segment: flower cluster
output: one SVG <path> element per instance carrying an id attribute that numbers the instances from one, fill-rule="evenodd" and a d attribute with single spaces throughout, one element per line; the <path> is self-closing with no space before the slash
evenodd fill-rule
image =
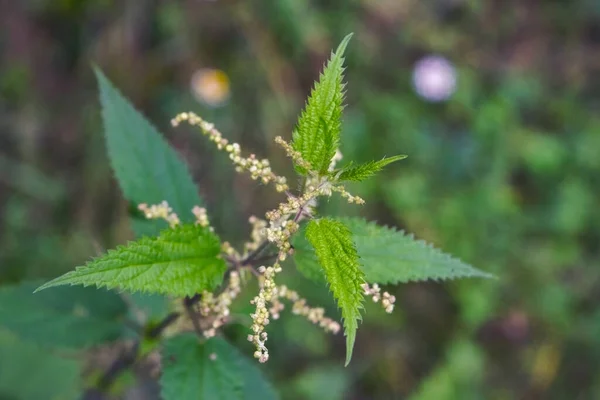
<path id="1" fill-rule="evenodd" d="M 229 278 L 229 283 L 225 290 L 216 296 L 212 293 L 206 291 L 202 293 L 201 300 L 197 306 L 201 316 L 205 317 L 205 322 L 209 321 L 211 322 L 203 324 L 208 326 L 203 328 L 203 335 L 207 338 L 215 336 L 217 329 L 225 324 L 230 314 L 230 306 L 233 300 L 238 296 L 241 291 L 241 282 L 239 273 L 236 271 L 231 271 Z"/>
<path id="2" fill-rule="evenodd" d="M 293 149 L 293 147 L 284 140 L 281 136 L 278 136 L 273 140 L 282 147 L 285 151 L 288 157 L 289 157 L 293 160 L 295 164 L 307 170 L 312 170 L 312 167 L 309 162 L 303 159 L 301 153 Z"/>
<path id="3" fill-rule="evenodd" d="M 244 249 L 246 253 L 252 251 L 257 250 L 264 241 L 266 232 L 267 223 L 266 221 L 255 216 L 250 216 L 249 221 L 252 227 L 252 230 L 250 236 L 251 241 L 244 243 Z"/>
<path id="4" fill-rule="evenodd" d="M 308 306 L 306 301 L 296 292 L 284 286 L 276 286 L 275 277 L 282 269 L 280 263 L 286 259 L 291 250 L 290 238 L 299 228 L 299 222 L 305 218 L 310 218 L 319 196 L 331 196 L 334 192 L 338 192 L 351 203 L 364 204 L 362 199 L 347 192 L 343 186 L 332 184 L 327 176 L 322 176 L 312 169 L 311 164 L 302 158 L 301 154 L 279 136 L 275 138 L 275 142 L 280 145 L 295 164 L 309 171 L 305 184 L 303 194 L 296 196 L 289 193 L 286 179 L 273 173 L 268 160 L 258 160 L 254 154 L 246 158 L 242 157 L 239 143 L 229 143 L 214 126 L 193 113 L 181 113 L 172 120 L 173 127 L 184 121 L 201 129 L 202 133 L 215 143 L 218 149 L 227 152 L 238 172 L 248 171 L 252 179 L 268 183 L 274 182 L 277 192 L 286 192 L 288 198 L 275 209 L 266 213 L 264 220 L 253 216 L 249 219 L 252 229 L 250 240 L 244 244 L 243 252 L 239 252 L 227 242 L 222 243 L 222 252 L 234 270 L 230 274 L 229 285 L 218 295 L 208 292 L 204 292 L 196 309 L 202 318 L 196 329 L 208 338 L 216 335 L 217 330 L 228 320 L 230 303 L 237 297 L 240 291 L 240 272 L 248 268 L 259 278 L 259 293 L 251 300 L 256 309 L 251 315 L 253 322 L 248 340 L 254 344 L 256 348 L 254 355 L 262 364 L 270 358 L 266 344 L 269 335 L 265 330 L 271 319 L 277 320 L 284 307 L 282 300 L 290 301 L 292 313 L 303 316 L 327 332 L 338 333 L 341 328 L 339 323 L 325 316 L 324 308 Z M 158 206 L 139 206 L 148 218 L 164 218 L 173 226 L 179 223 L 179 220 L 164 201 Z M 276 262 L 271 266 L 262 266 L 255 270 L 250 266 L 256 257 L 270 242 L 277 246 Z M 199 226 L 210 227 L 206 210 L 195 206 L 192 211 Z M 383 296 L 382 303 L 388 312 L 392 310 L 395 299 L 386 292 Z M 376 284 L 372 288 L 367 285 L 364 289 L 367 294 L 373 295 L 374 301 L 380 301 L 381 295 Z M 336 164 L 343 157 L 338 150 L 332 159 L 328 169 L 333 172 Z"/>
<path id="5" fill-rule="evenodd" d="M 269 359 L 269 354 L 265 344 L 268 338 L 265 328 L 269 323 L 270 312 L 267 308 L 267 303 L 277 297 L 277 290 L 274 279 L 275 274 L 281 272 L 281 266 L 276 262 L 273 267 L 267 267 L 263 266 L 259 267 L 259 272 L 262 274 L 260 278 L 260 287 L 259 294 L 252 299 L 250 303 L 256 305 L 256 310 L 251 316 L 253 323 L 251 328 L 254 334 L 248 335 L 248 340 L 256 345 L 256 349 L 254 355 L 262 364 Z"/>
<path id="6" fill-rule="evenodd" d="M 299 228 L 299 224 L 292 220 L 287 220 L 278 225 L 274 225 L 271 227 L 266 229 L 267 236 L 267 240 L 270 242 L 275 243 L 280 250 L 278 258 L 279 258 L 279 261 L 283 261 L 287 258 L 287 254 L 290 252 L 291 248 L 290 238 Z"/>
<path id="7" fill-rule="evenodd" d="M 279 298 L 284 298 L 293 302 L 292 313 L 305 316 L 309 321 L 317 324 L 328 332 L 337 333 L 340 329 L 340 324 L 324 316 L 324 308 L 312 308 L 306 305 L 306 301 L 299 296 L 297 292 L 290 290 L 285 286 L 277 287 L 275 281 L 275 275 L 281 271 L 279 262 L 285 260 L 291 249 L 290 238 L 299 228 L 298 222 L 304 217 L 311 216 L 311 207 L 316 205 L 316 199 L 320 196 L 330 196 L 334 191 L 339 192 L 351 202 L 361 204 L 365 202 L 358 196 L 352 196 L 341 186 L 331 185 L 326 178 L 319 178 L 316 174 L 309 176 L 305 189 L 305 193 L 298 197 L 288 194 L 288 199 L 277 208 L 266 213 L 268 228 L 265 221 L 254 219 L 250 221 L 253 225 L 253 243 L 266 239 L 277 246 L 278 250 L 277 261 L 273 267 L 260 267 L 258 271 L 260 275 L 260 290 L 258 295 L 250 302 L 256 306 L 256 310 L 251 316 L 254 322 L 252 326 L 253 333 L 247 339 L 256 345 L 255 357 L 261 362 L 267 362 L 269 355 L 268 350 L 265 345 L 268 337 L 264 327 L 269 323 L 269 318 L 277 319 L 284 307 Z M 274 140 L 283 147 L 296 164 L 306 167 L 310 167 L 294 149 L 279 136 Z M 341 159 L 341 153 L 337 152 L 331 162 L 330 169 L 335 168 L 335 164 Z"/>
<path id="8" fill-rule="evenodd" d="M 250 302 L 256 306 L 256 310 L 251 316 L 253 320 L 252 328 L 253 334 L 248 335 L 248 341 L 252 342 L 256 347 L 254 355 L 261 363 L 267 362 L 269 355 L 268 350 L 265 344 L 268 338 L 265 328 L 269 323 L 271 318 L 275 320 L 279 319 L 281 311 L 285 308 L 281 300 L 282 298 L 292 302 L 292 313 L 306 317 L 311 322 L 322 328 L 327 332 L 337 334 L 341 328 L 339 323 L 325 316 L 325 312 L 323 308 L 319 307 L 314 308 L 307 305 L 306 300 L 300 297 L 297 292 L 289 289 L 284 285 L 278 287 L 275 283 L 274 278 L 277 273 L 281 272 L 281 268 L 278 262 L 272 267 L 268 267 L 262 266 L 258 269 L 261 274 L 261 288 L 258 295 Z"/>
<path id="9" fill-rule="evenodd" d="M 269 222 L 269 226 L 266 230 L 266 236 L 268 241 L 276 244 L 280 252 L 278 257 L 282 262 L 286 257 L 291 247 L 289 240 L 292 235 L 300 228 L 298 222 L 304 215 L 310 215 L 308 208 L 310 201 L 322 193 L 320 187 L 310 191 L 308 191 L 300 197 L 289 195 L 287 202 L 281 203 L 277 209 L 267 212 L 266 217 Z"/>
<path id="10" fill-rule="evenodd" d="M 384 292 L 381 295 L 381 290 L 378 284 L 374 283 L 371 287 L 368 283 L 365 283 L 360 286 L 364 289 L 364 294 L 368 296 L 372 296 L 373 302 L 377 303 L 381 299 L 381 304 L 387 313 L 391 313 L 393 311 L 396 298 L 388 292 Z"/>
<path id="11" fill-rule="evenodd" d="M 311 322 L 323 328 L 326 332 L 330 332 L 337 335 L 341 328 L 339 323 L 327 317 L 325 317 L 323 308 L 319 307 L 312 308 L 307 305 L 305 299 L 301 298 L 297 292 L 289 289 L 284 284 L 278 288 L 278 295 L 293 302 L 292 311 L 295 314 L 304 316 Z M 277 319 L 279 315 L 278 312 L 273 314 L 273 319 Z M 283 309 L 283 304 L 277 308 L 281 310 Z"/>
<path id="12" fill-rule="evenodd" d="M 230 144 L 226 138 L 223 138 L 221 133 L 214 128 L 214 124 L 205 121 L 193 112 L 185 112 L 177 115 L 171 122 L 173 126 L 178 126 L 181 122 L 186 121 L 191 125 L 199 127 L 203 133 L 208 136 L 210 140 L 216 144 L 219 150 L 224 150 L 229 153 L 229 157 L 233 162 L 238 172 L 248 171 L 253 180 L 260 180 L 266 184 L 271 182 L 275 183 L 275 187 L 278 192 L 283 192 L 289 189 L 285 177 L 279 176 L 272 172 L 269 161 L 266 159 L 260 160 L 253 154 L 246 158 L 241 156 L 241 149 L 239 143 L 234 143 Z"/>
<path id="13" fill-rule="evenodd" d="M 331 186 L 331 190 L 335 192 L 339 192 L 340 193 L 342 197 L 347 199 L 348 203 L 352 204 L 353 203 L 360 205 L 366 204 L 365 203 L 365 202 L 361 197 L 352 195 L 348 192 L 346 191 L 344 186 L 342 185 L 337 185 L 335 186 Z"/>
<path id="14" fill-rule="evenodd" d="M 208 227 L 212 232 L 213 228 L 209 226 L 209 222 L 206 208 L 195 206 L 192 210 L 192 212 L 196 219 L 196 223 L 201 226 L 204 227 Z"/>
<path id="15" fill-rule="evenodd" d="M 176 213 L 174 213 L 172 209 L 167 202 L 168 201 L 164 201 L 157 205 L 153 205 L 149 206 L 145 203 L 139 204 L 138 209 L 143 212 L 147 219 L 163 219 L 169 223 L 170 227 L 176 226 L 180 224 L 180 220 Z"/>
<path id="16" fill-rule="evenodd" d="M 221 250 L 226 256 L 225 258 L 228 260 L 237 260 L 241 259 L 240 255 L 236 249 L 227 241 L 224 241 L 221 245 Z"/>
<path id="17" fill-rule="evenodd" d="M 159 204 L 149 206 L 145 203 L 138 204 L 138 209 L 143 212 L 145 217 L 148 219 L 164 219 L 169 225 L 172 228 L 180 224 L 181 222 L 178 216 L 169 205 L 167 201 L 163 201 Z M 208 228 L 211 232 L 214 229 L 210 226 L 206 209 L 195 205 L 191 211 L 196 219 L 196 224 Z"/>

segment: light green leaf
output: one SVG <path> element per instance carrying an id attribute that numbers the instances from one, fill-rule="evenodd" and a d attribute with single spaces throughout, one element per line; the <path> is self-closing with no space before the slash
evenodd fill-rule
<path id="1" fill-rule="evenodd" d="M 293 257 L 298 271 L 308 279 L 316 283 L 323 284 L 327 283 L 324 270 L 319 263 L 319 261 L 312 246 L 306 237 L 306 224 L 301 226 L 299 231 L 292 238 L 292 243 L 294 247 Z"/>
<path id="2" fill-rule="evenodd" d="M 329 219 L 310 220 L 306 229 L 306 237 L 314 248 L 320 264 L 324 269 L 326 278 L 341 310 L 344 321 L 347 348 L 346 361 L 347 366 L 351 358 L 358 322 L 361 317 L 360 312 L 363 300 L 363 290 L 360 285 L 364 283 L 364 275 L 359 265 L 357 252 L 352 240 L 352 235 L 349 229 L 341 222 Z"/>
<path id="3" fill-rule="evenodd" d="M 49 352 L 48 349 L 38 347 L 34 344 L 19 340 L 16 336 L 0 330 L 0 399 L 31 400 L 47 399 L 74 400 L 80 398 L 80 367 L 78 362 L 73 359 L 62 358 Z"/>
<path id="4" fill-rule="evenodd" d="M 109 159 L 125 198 L 135 205 L 142 203 L 156 204 L 166 200 L 183 222 L 193 222 L 194 218 L 190 210 L 195 206 L 202 204 L 197 189 L 186 166 L 177 153 L 151 123 L 147 121 L 111 83 L 97 67 L 95 71 L 99 85 L 105 134 Z M 134 229 L 138 237 L 145 235 L 150 236 L 156 235 L 167 225 L 160 221 L 147 221 L 143 219 L 135 219 Z"/>
<path id="5" fill-rule="evenodd" d="M 338 147 L 341 130 L 341 120 L 344 96 L 343 69 L 343 54 L 352 34 L 346 36 L 330 59 L 309 97 L 305 108 L 302 112 L 293 135 L 293 148 L 301 154 L 303 158 L 311 164 L 312 169 L 322 175 L 326 174 L 331 161 Z M 308 174 L 304 168 L 296 166 L 297 170 L 303 174 Z"/>
<path id="6" fill-rule="evenodd" d="M 359 182 L 371 177 L 382 170 L 387 165 L 406 158 L 406 155 L 399 155 L 391 157 L 385 158 L 378 161 L 372 161 L 359 165 L 355 165 L 351 163 L 345 167 L 331 173 L 331 175 L 340 181 L 355 181 Z"/>
<path id="7" fill-rule="evenodd" d="M 163 365 L 163 371 L 160 381 L 163 400 L 190 400 L 203 399 L 228 400 L 243 399 L 244 380 L 240 369 L 238 356 L 233 348 L 222 339 L 214 338 L 201 344 L 195 335 L 187 334 L 172 338 L 166 342 L 162 355 Z"/>
<path id="8" fill-rule="evenodd" d="M 43 285 L 37 291 L 59 285 L 78 285 L 114 288 L 130 291 L 139 291 L 180 296 L 190 296 L 204 290 L 212 290 L 221 283 L 226 269 L 225 263 L 220 257 L 220 247 L 219 240 L 213 233 L 198 225 L 188 224 L 164 230 L 158 237 L 150 238 L 146 237 L 125 246 L 120 246 L 78 268 Z"/>
<path id="9" fill-rule="evenodd" d="M 0 287 L 0 326 L 5 328 L 22 338 L 44 345 L 68 348 L 79 348 L 98 344 L 119 339 L 123 333 L 123 322 L 127 314 L 127 306 L 117 293 L 81 287 L 64 287 L 34 295 L 33 290 L 39 286 L 39 282 L 26 282 L 18 285 L 4 286 Z"/>

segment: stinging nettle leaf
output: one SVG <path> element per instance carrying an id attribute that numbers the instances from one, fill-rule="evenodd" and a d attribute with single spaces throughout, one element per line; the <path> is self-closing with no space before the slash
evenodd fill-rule
<path id="1" fill-rule="evenodd" d="M 346 359 L 347 366 L 351 358 L 358 322 L 361 318 L 360 311 L 363 301 L 363 290 L 361 286 L 364 282 L 364 275 L 360 267 L 358 254 L 352 240 L 352 235 L 349 229 L 341 222 L 326 218 L 311 220 L 306 229 L 306 237 L 313 247 L 319 262 L 325 272 L 326 279 L 341 310 L 344 323 L 347 350 Z"/>
<path id="2" fill-rule="evenodd" d="M 352 232 L 352 237 L 356 247 L 366 279 L 369 283 L 391 284 L 430 280 L 443 280 L 463 278 L 493 278 L 494 276 L 475 268 L 464 262 L 445 253 L 421 240 L 417 240 L 413 236 L 392 228 L 380 226 L 373 222 L 368 222 L 360 218 L 342 218 L 340 219 Z M 299 271 L 310 278 L 319 273 L 318 268 L 312 262 L 309 254 L 299 254 L 305 250 L 301 247 L 296 249 L 295 258 Z"/>
<path id="3" fill-rule="evenodd" d="M 415 239 L 413 235 L 387 227 L 380 226 L 373 222 L 368 222 L 360 218 L 340 218 L 351 230 L 353 238 L 367 282 L 373 283 L 390 284 L 430 280 L 444 280 L 473 277 L 478 278 L 494 278 L 493 275 L 477 269 L 450 255 L 445 253 L 421 240 Z M 295 248 L 294 259 L 299 271 L 308 278 L 316 282 L 323 282 L 322 269 L 319 265 L 313 250 L 297 237 L 293 243 Z"/>
<path id="4" fill-rule="evenodd" d="M 162 356 L 163 370 L 160 381 L 162 398 L 166 400 L 190 400 L 203 399 L 226 400 L 243 399 L 243 393 L 244 381 L 235 349 L 222 339 L 216 337 L 201 344 L 195 335 L 187 334 L 172 338 L 165 343 Z"/>
<path id="5" fill-rule="evenodd" d="M 35 295 L 31 293 L 40 285 L 36 282 L 25 282 L 20 284 L 0 287 L 0 327 L 3 327 L 22 338 L 42 345 L 66 348 L 80 348 L 116 340 L 124 336 L 123 324 L 128 312 L 127 305 L 117 293 L 81 287 L 62 287 Z"/>
<path id="6" fill-rule="evenodd" d="M 236 348 L 230 345 L 231 349 L 238 355 L 238 363 L 244 381 L 243 396 L 243 400 L 278 400 L 280 397 L 271 384 L 263 375 L 262 371 L 258 366 L 255 359 L 249 359 L 241 354 L 239 352 Z"/>
<path id="7" fill-rule="evenodd" d="M 293 256 L 296 267 L 299 272 L 307 278 L 312 281 L 319 284 L 325 284 L 327 283 L 324 269 L 321 266 L 313 247 L 307 239 L 305 234 L 307 224 L 301 226 L 297 234 L 293 235 L 292 240 L 292 244 L 294 248 Z"/>
<path id="8" fill-rule="evenodd" d="M 464 262 L 445 253 L 421 240 L 415 239 L 413 235 L 392 228 L 384 227 L 360 218 L 343 218 L 339 219 L 350 228 L 368 281 L 385 284 L 390 283 L 431 280 L 442 280 L 473 277 L 490 278 L 494 276 L 477 269 Z"/>
<path id="9" fill-rule="evenodd" d="M 312 170 L 322 175 L 326 174 L 332 159 L 339 145 L 341 129 L 341 119 L 343 108 L 344 93 L 343 72 L 343 54 L 352 34 L 345 37 L 332 55 L 318 81 L 315 85 L 299 118 L 298 123 L 294 132 L 292 145 L 295 150 L 300 152 L 303 158 L 311 164 Z M 296 170 L 305 175 L 309 172 L 297 165 Z"/>
<path id="10" fill-rule="evenodd" d="M 181 400 L 202 398 L 220 400 L 238 399 L 247 400 L 277 400 L 279 396 L 263 376 L 255 361 L 248 360 L 233 346 L 221 338 L 213 338 L 201 344 L 195 335 L 185 334 L 168 340 L 162 352 L 163 368 L 163 373 L 160 380 L 162 397 L 166 400 L 174 399 Z"/>
<path id="11" fill-rule="evenodd" d="M 138 291 L 179 296 L 190 296 L 204 290 L 212 290 L 221 283 L 227 266 L 220 256 L 220 244 L 217 236 L 205 228 L 195 224 L 187 224 L 164 230 L 158 237 L 150 238 L 146 237 L 109 251 L 102 256 L 94 259 L 86 264 L 41 286 L 37 291 L 59 285 L 78 285 L 114 288 L 129 291 Z"/>
<path id="12" fill-rule="evenodd" d="M 372 161 L 358 165 L 351 164 L 331 173 L 331 175 L 340 181 L 355 181 L 359 182 L 371 177 L 382 170 L 387 165 L 406 158 L 406 155 L 399 155 L 391 157 L 385 158 L 378 161 Z"/>
<path id="13" fill-rule="evenodd" d="M 184 162 L 153 125 L 140 113 L 133 106 L 111 83 L 99 69 L 95 67 L 95 72 L 99 85 L 105 136 L 110 162 L 125 198 L 135 204 L 145 203 L 156 204 L 166 200 L 183 222 L 193 222 L 194 218 L 191 211 L 194 206 L 202 203 L 196 187 Z M 150 236 L 156 235 L 166 226 L 164 222 L 155 220 L 134 219 L 133 226 L 137 237 L 145 235 Z"/>

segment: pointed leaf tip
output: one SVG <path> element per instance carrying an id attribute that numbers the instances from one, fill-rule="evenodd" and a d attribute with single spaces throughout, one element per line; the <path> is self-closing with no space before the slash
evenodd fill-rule
<path id="1" fill-rule="evenodd" d="M 36 292 L 53 286 L 76 285 L 116 288 L 133 292 L 139 291 L 148 293 L 169 294 L 180 296 L 190 296 L 199 291 L 213 289 L 222 282 L 226 264 L 220 256 L 220 245 L 218 237 L 203 227 L 192 223 L 164 230 L 158 237 L 144 237 L 136 241 L 109 251 L 105 254 L 88 262 L 85 267 L 79 267 L 39 287 Z"/>
<path id="2" fill-rule="evenodd" d="M 416 239 L 413 235 L 358 218 L 347 217 L 339 219 L 352 231 L 352 238 L 357 250 L 366 281 L 370 283 L 391 284 L 431 280 L 439 281 L 463 278 L 476 278 L 499 279 L 492 274 L 480 270 L 448 254 L 421 240 Z M 296 250 L 294 254 L 294 259 L 298 269 L 304 276 L 316 282 L 322 282 L 323 271 L 312 248 L 302 241 L 296 239 L 294 243 Z M 380 249 L 387 249 L 383 253 Z"/>
<path id="3" fill-rule="evenodd" d="M 311 171 L 323 176 L 327 174 L 331 160 L 339 146 L 345 86 L 343 82 L 343 54 L 352 35 L 345 36 L 336 51 L 332 54 L 314 87 L 300 116 L 295 131 L 294 129 L 292 146 L 311 167 Z M 296 170 L 301 174 L 305 175 L 309 173 L 305 166 L 296 165 Z"/>
<path id="4" fill-rule="evenodd" d="M 347 347 L 346 360 L 346 366 L 351 359 L 358 322 L 361 318 L 360 312 L 363 302 L 363 294 L 361 286 L 365 280 L 359 262 L 359 258 L 352 239 L 350 230 L 341 222 L 325 218 L 317 220 L 311 220 L 308 224 L 305 235 L 315 250 L 319 263 L 324 271 L 329 286 L 342 312 Z"/>
<path id="5" fill-rule="evenodd" d="M 390 157 L 384 158 L 378 161 L 372 161 L 358 165 L 351 163 L 340 169 L 334 171 L 330 173 L 330 176 L 334 177 L 334 179 L 342 181 L 362 181 L 371 177 L 382 170 L 386 166 L 394 162 L 405 159 L 407 155 L 398 155 Z"/>
<path id="6" fill-rule="evenodd" d="M 345 36 L 338 46 L 335 52 L 336 56 L 337 55 L 343 56 L 343 52 L 344 53 L 347 46 L 352 37 L 353 37 L 354 33 L 349 33 L 349 34 Z"/>
<path id="7" fill-rule="evenodd" d="M 347 367 L 349 364 L 351 360 L 353 353 L 353 349 L 355 341 L 356 331 L 349 331 L 346 337 L 346 354 L 345 365 L 343 366 Z"/>

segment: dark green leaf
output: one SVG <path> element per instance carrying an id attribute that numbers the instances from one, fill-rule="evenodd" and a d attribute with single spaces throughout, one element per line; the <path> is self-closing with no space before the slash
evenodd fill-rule
<path id="1" fill-rule="evenodd" d="M 13 286 L 6 286 L 0 287 L 0 326 L 4 327 L 22 338 L 33 341 L 43 345 L 76 348 L 84 347 L 118 339 L 123 334 L 123 322 L 127 314 L 127 306 L 118 294 L 102 290 L 80 287 L 62 287 L 55 290 L 34 294 L 32 293 L 39 284 L 35 281 Z"/>
<path id="2" fill-rule="evenodd" d="M 99 85 L 105 134 L 109 158 L 113 169 L 126 199 L 136 204 L 144 203 L 157 204 L 166 200 L 183 222 L 193 222 L 194 218 L 190 210 L 195 206 L 202 204 L 197 189 L 186 166 L 181 159 L 152 124 L 147 121 L 121 94 L 104 75 L 100 70 L 95 69 Z M 137 235 L 156 235 L 165 224 L 159 221 L 134 220 L 134 229 Z"/>
<path id="3" fill-rule="evenodd" d="M 413 281 L 440 280 L 473 277 L 489 278 L 493 276 L 479 270 L 437 249 L 423 241 L 415 239 L 413 236 L 392 228 L 383 227 L 360 218 L 344 218 L 340 220 L 349 227 L 353 234 L 353 239 L 357 247 L 363 269 L 369 282 L 386 283 L 401 283 Z"/>
<path id="4" fill-rule="evenodd" d="M 383 227 L 359 218 L 343 218 L 339 220 L 349 227 L 352 232 L 352 237 L 361 260 L 361 264 L 367 281 L 371 283 L 403 283 L 412 281 L 443 280 L 472 277 L 491 278 L 492 275 L 479 270 L 405 233 L 391 228 Z M 313 262 L 314 257 L 309 250 L 300 245 L 296 249 L 294 257 L 299 270 L 306 276 L 312 279 L 320 273 L 320 267 Z"/>
<path id="5" fill-rule="evenodd" d="M 168 314 L 169 310 L 169 303 L 168 298 L 162 295 L 141 293 L 141 292 L 127 294 L 127 301 L 130 302 L 132 314 L 134 312 L 134 318 L 142 324 L 146 323 L 148 321 L 158 321 Z"/>
<path id="6" fill-rule="evenodd" d="M 33 344 L 18 340 L 15 336 L 0 330 L 0 399 L 29 400 L 51 399 L 62 400 L 74 400 L 79 398 L 80 387 L 80 367 L 74 359 L 62 358 L 49 352 L 47 348 L 41 348 Z"/>
<path id="7" fill-rule="evenodd" d="M 235 348 L 231 348 L 237 353 L 241 374 L 244 381 L 243 392 L 243 400 L 276 400 L 280 397 L 270 383 L 265 379 L 259 366 L 255 359 L 249 359 L 240 354 Z"/>
<path id="8" fill-rule="evenodd" d="M 233 348 L 222 339 L 214 338 L 201 344 L 195 335 L 187 334 L 172 338 L 165 343 L 162 357 L 163 371 L 161 378 L 161 392 L 164 400 L 190 400 L 203 399 L 228 400 L 243 399 L 244 380 L 240 369 L 238 356 Z"/>

